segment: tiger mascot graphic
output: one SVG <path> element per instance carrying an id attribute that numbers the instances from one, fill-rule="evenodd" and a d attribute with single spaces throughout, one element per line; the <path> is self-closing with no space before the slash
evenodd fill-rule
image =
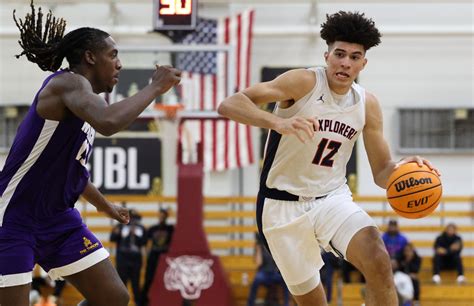
<path id="1" fill-rule="evenodd" d="M 191 256 L 185 255 L 174 258 L 166 258 L 168 265 L 164 275 L 164 281 L 166 289 L 172 291 L 179 290 L 183 298 L 189 300 L 194 300 L 199 298 L 202 290 L 208 289 L 212 286 L 214 279 L 214 274 L 211 268 L 213 261 L 212 259 L 204 259 L 198 256 Z"/>

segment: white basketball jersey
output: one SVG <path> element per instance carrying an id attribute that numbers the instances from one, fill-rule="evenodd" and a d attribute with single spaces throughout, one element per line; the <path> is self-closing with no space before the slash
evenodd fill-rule
<path id="1" fill-rule="evenodd" d="M 291 193 L 298 196 L 311 197 L 323 196 L 336 189 L 345 183 L 346 166 L 350 158 L 354 144 L 365 124 L 365 90 L 354 82 L 346 99 L 353 99 L 343 105 L 350 105 L 342 108 L 334 100 L 328 85 L 325 68 L 318 67 L 309 69 L 316 73 L 316 85 L 309 93 L 288 108 L 283 109 L 276 106 L 274 114 L 283 118 L 298 116 L 307 118 L 314 117 L 318 120 L 320 127 L 313 138 L 303 143 L 294 135 L 281 135 L 271 130 L 266 146 L 265 161 L 262 178 L 268 188 L 273 188 Z"/>

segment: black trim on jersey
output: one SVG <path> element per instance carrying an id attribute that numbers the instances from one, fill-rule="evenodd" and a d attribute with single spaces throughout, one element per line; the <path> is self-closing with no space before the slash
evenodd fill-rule
<path id="1" fill-rule="evenodd" d="M 263 210 L 265 199 L 265 197 L 259 193 L 257 197 L 256 214 L 256 218 L 258 231 L 260 235 L 264 245 L 269 252 L 271 253 L 265 236 L 263 232 L 262 223 L 262 218 Z"/>
<path id="2" fill-rule="evenodd" d="M 268 141 L 267 148 L 262 170 L 260 181 L 260 187 L 259 194 L 266 198 L 278 200 L 293 201 L 299 201 L 299 196 L 289 193 L 289 192 L 267 187 L 266 182 L 276 154 L 282 135 L 273 130 L 270 130 L 270 135 Z M 326 196 L 322 196 L 320 197 L 315 197 L 315 199 L 320 199 Z"/>
<path id="3" fill-rule="evenodd" d="M 269 172 L 274 161 L 279 144 L 282 135 L 271 129 L 267 144 L 266 152 L 263 164 L 260 180 L 260 189 L 257 197 L 256 214 L 256 219 L 258 230 L 263 240 L 265 247 L 270 251 L 265 237 L 263 232 L 262 225 L 262 217 L 265 199 L 268 189 L 266 185 L 266 181 L 268 177 Z"/>
<path id="4" fill-rule="evenodd" d="M 268 177 L 271 168 L 276 155 L 276 154 L 282 135 L 277 132 L 273 130 L 270 130 L 270 134 L 268 140 L 266 151 L 260 179 L 260 192 L 264 189 L 268 189 L 266 186 L 266 181 Z"/>

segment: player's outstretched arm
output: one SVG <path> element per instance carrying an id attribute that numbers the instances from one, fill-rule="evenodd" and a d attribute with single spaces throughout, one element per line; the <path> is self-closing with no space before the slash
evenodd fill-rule
<path id="1" fill-rule="evenodd" d="M 158 96 L 166 92 L 172 87 L 180 83 L 181 71 L 172 67 L 164 66 L 157 66 L 152 78 L 152 82 L 134 95 L 112 105 L 108 105 L 104 99 L 93 92 L 92 87 L 87 79 L 77 74 L 67 75 L 67 79 L 62 88 L 62 99 L 66 107 L 77 116 L 90 124 L 95 130 L 104 135 L 109 136 L 125 128 L 132 123 L 147 106 Z"/>
<path id="2" fill-rule="evenodd" d="M 98 189 L 89 181 L 88 182 L 82 194 L 83 197 L 90 203 L 95 206 L 97 210 L 106 214 L 111 218 L 115 219 L 121 223 L 125 223 L 125 224 L 129 222 L 129 212 L 127 208 L 123 207 L 110 203 Z"/>
<path id="3" fill-rule="evenodd" d="M 303 69 L 295 69 L 287 72 L 281 75 L 272 81 L 260 83 L 250 87 L 225 99 L 218 107 L 218 113 L 223 116 L 241 123 L 268 129 L 272 129 L 282 134 L 295 134 L 300 140 L 304 142 L 304 137 L 299 133 L 304 133 L 309 137 L 313 137 L 315 129 L 317 131 L 318 121 L 314 118 L 310 118 L 294 117 L 286 119 L 280 118 L 270 113 L 259 108 L 258 105 L 266 104 L 277 101 L 297 101 L 309 92 L 315 85 L 315 77 L 314 72 Z"/>
<path id="4" fill-rule="evenodd" d="M 383 135 L 383 117 L 380 105 L 377 99 L 374 95 L 367 93 L 366 96 L 366 123 L 363 132 L 364 143 L 370 165 L 375 183 L 382 188 L 386 188 L 387 182 L 390 175 L 396 168 L 403 164 L 410 162 L 417 162 L 421 167 L 424 163 L 431 169 L 436 171 L 439 176 L 440 172 L 427 160 L 418 156 L 407 157 L 402 159 L 398 162 L 393 161 L 390 152 L 389 146 Z"/>

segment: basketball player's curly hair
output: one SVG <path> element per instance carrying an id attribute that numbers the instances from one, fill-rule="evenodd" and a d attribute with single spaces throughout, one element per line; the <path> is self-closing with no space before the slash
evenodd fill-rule
<path id="1" fill-rule="evenodd" d="M 372 47 L 378 45 L 381 41 L 381 35 L 379 31 L 375 26 L 374 21 L 365 17 L 364 13 L 340 11 L 331 15 L 328 14 L 326 22 L 321 25 L 321 30 L 320 32 L 321 36 L 326 42 L 329 45 L 337 41 L 341 41 L 363 45 L 365 50 L 366 51 Z"/>
<path id="2" fill-rule="evenodd" d="M 23 50 L 20 54 L 16 55 L 17 59 L 25 55 L 29 61 L 37 64 L 42 70 L 54 72 L 60 68 L 64 57 L 69 63 L 71 68 L 81 63 L 82 58 L 86 50 L 97 51 L 107 46 L 103 40 L 111 35 L 101 30 L 87 27 L 77 29 L 69 33 L 63 37 L 66 26 L 66 21 L 61 18 L 57 18 L 53 16 L 51 11 L 47 14 L 43 29 L 43 14 L 41 8 L 39 8 L 37 14 L 32 0 L 30 1 L 31 13 L 26 14 L 24 22 L 21 18 L 18 21 L 15 15 L 16 10 L 13 11 L 13 18 L 20 32 L 20 40 L 18 41 Z"/>

